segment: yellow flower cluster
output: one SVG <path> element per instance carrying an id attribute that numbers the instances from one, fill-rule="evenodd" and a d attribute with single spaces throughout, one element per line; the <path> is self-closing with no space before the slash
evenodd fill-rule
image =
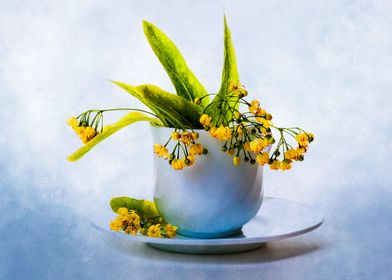
<path id="1" fill-rule="evenodd" d="M 78 120 L 74 117 L 71 117 L 67 122 L 68 125 L 71 126 L 76 133 L 80 138 L 81 139 L 83 144 L 85 144 L 87 143 L 97 135 L 98 133 L 93 127 L 89 126 L 80 126 L 80 124 Z"/>
<path id="2" fill-rule="evenodd" d="M 300 128 L 280 128 L 273 125 L 271 121 L 273 116 L 260 106 L 260 100 L 253 100 L 249 103 L 243 98 L 248 94 L 245 88 L 239 81 L 231 80 L 228 85 L 228 92 L 224 95 L 219 95 L 219 98 L 208 105 L 200 116 L 199 121 L 203 128 L 213 137 L 223 142 L 222 151 L 233 157 L 232 161 L 234 166 L 240 165 L 242 161 L 263 166 L 268 164 L 272 170 L 287 170 L 291 169 L 293 161 L 302 161 L 304 157 L 303 154 L 307 151 L 309 143 L 313 141 L 314 137 L 312 133 L 307 133 Z M 182 170 L 184 167 L 193 165 L 195 161 L 195 157 L 205 154 L 205 150 L 201 144 L 195 142 L 199 134 L 193 132 L 189 132 L 183 129 L 183 134 L 175 129 L 165 147 L 156 143 L 154 150 L 157 155 L 169 160 L 169 162 L 175 170 Z M 274 151 L 270 154 L 266 151 L 268 147 L 272 145 L 276 142 L 272 134 L 272 129 L 278 130 L 280 134 L 280 138 Z M 172 153 L 169 153 L 166 147 L 170 140 L 178 141 Z M 285 136 L 295 137 L 298 147 L 294 148 L 287 142 Z M 244 112 L 239 111 L 240 104 L 246 104 L 249 108 Z M 201 104 L 201 97 L 194 100 L 196 104 Z M 211 104 L 216 106 L 209 107 Z"/>
<path id="3" fill-rule="evenodd" d="M 189 154 L 194 156 L 195 155 L 202 155 L 203 153 L 203 146 L 201 144 L 197 143 L 190 146 L 189 153 Z"/>
<path id="4" fill-rule="evenodd" d="M 110 229 L 114 231 L 118 231 L 122 230 L 127 234 L 135 235 L 138 233 L 144 234 L 150 237 L 161 238 L 163 237 L 172 238 L 176 236 L 177 227 L 170 224 L 163 224 L 165 225 L 157 224 L 153 224 L 146 218 L 140 217 L 134 210 L 129 210 L 124 207 L 120 207 L 117 211 L 118 216 L 110 222 Z"/>
<path id="5" fill-rule="evenodd" d="M 222 125 L 221 124 L 218 128 L 214 127 L 211 127 L 209 131 L 209 133 L 212 137 L 216 138 L 221 141 L 225 141 L 230 140 L 232 135 L 232 131 L 229 127 Z"/>
<path id="6" fill-rule="evenodd" d="M 308 144 L 314 140 L 314 135 L 311 133 L 301 133 L 297 135 L 296 134 L 296 139 L 300 147 L 305 148 L 305 150 L 308 146 Z"/>
<path id="7" fill-rule="evenodd" d="M 270 144 L 268 139 L 266 138 L 261 139 L 257 138 L 258 139 L 255 139 L 250 142 L 249 143 L 249 150 L 255 153 L 260 153 L 262 151 Z"/>
<path id="8" fill-rule="evenodd" d="M 272 125 L 271 121 L 272 117 L 273 116 L 265 111 L 265 110 L 260 107 L 260 102 L 257 100 L 253 100 L 248 107 L 250 113 L 254 114 L 256 121 L 262 124 L 263 127 L 267 129 L 271 127 Z"/>
<path id="9" fill-rule="evenodd" d="M 208 128 L 211 127 L 211 123 L 212 119 L 209 115 L 205 114 L 202 114 L 199 120 L 201 124 L 202 124 L 204 128 Z"/>
<path id="10" fill-rule="evenodd" d="M 267 146 L 274 143 L 275 140 L 272 138 L 270 130 L 272 116 L 264 110 L 260 108 L 260 103 L 258 100 L 254 100 L 250 103 L 243 101 L 242 102 L 249 105 L 249 113 L 241 113 L 238 109 L 233 109 L 232 112 L 233 118 L 225 125 L 221 123 L 218 127 L 212 126 L 212 120 L 216 118 L 221 118 L 221 116 L 210 116 L 206 113 L 202 114 L 199 121 L 212 137 L 216 138 L 221 141 L 226 141 L 222 149 L 222 150 L 227 152 L 228 155 L 233 156 L 233 166 L 239 166 L 242 160 L 240 153 L 244 155 L 243 160 L 252 164 L 256 163 L 256 157 L 258 156 L 251 153 L 261 154 Z M 264 153 L 257 158 L 260 165 L 263 165 L 270 162 L 268 153 Z M 230 82 L 230 89 L 234 91 L 242 89 L 238 82 Z M 240 99 L 243 97 L 237 97 Z"/>
<path id="11" fill-rule="evenodd" d="M 154 153 L 159 157 L 163 157 L 161 158 L 167 159 L 169 155 L 168 149 L 160 144 L 155 144 L 154 147 Z"/>
<path id="12" fill-rule="evenodd" d="M 154 144 L 154 151 L 156 155 L 165 159 L 169 159 L 169 163 L 173 169 L 178 170 L 182 170 L 184 167 L 191 166 L 196 162 L 196 156 L 205 155 L 208 151 L 201 144 L 194 142 L 199 138 L 199 134 L 196 132 L 183 131 L 183 133 L 181 133 L 177 131 L 172 132 L 170 137 L 167 142 L 165 146 L 158 144 Z M 166 147 L 172 140 L 177 142 L 173 150 L 170 154 Z M 183 157 L 180 157 L 180 152 L 182 153 Z"/>
<path id="13" fill-rule="evenodd" d="M 296 142 L 297 140 L 298 145 L 295 149 L 291 147 L 284 152 L 283 155 L 283 160 L 279 160 L 275 158 L 270 164 L 270 168 L 274 170 L 288 170 L 292 168 L 292 162 L 295 161 L 302 161 L 304 158 L 303 154 L 306 152 L 309 144 L 311 142 L 314 140 L 314 135 L 311 133 L 306 133 L 302 132 L 304 133 L 299 133 L 295 136 Z"/>
<path id="14" fill-rule="evenodd" d="M 178 170 L 182 170 L 185 166 L 185 160 L 183 159 L 174 159 L 171 164 L 171 167 L 172 165 L 173 169 Z"/>
<path id="15" fill-rule="evenodd" d="M 128 209 L 124 207 L 118 209 L 117 213 L 119 214 L 110 224 L 110 228 L 115 231 L 118 231 L 123 230 L 128 234 L 136 235 L 137 233 L 140 229 L 141 224 L 139 215 L 134 211 L 128 211 Z"/>
<path id="16" fill-rule="evenodd" d="M 262 166 L 269 163 L 269 156 L 268 152 L 263 152 L 259 154 L 256 157 L 256 162 L 261 166 Z"/>

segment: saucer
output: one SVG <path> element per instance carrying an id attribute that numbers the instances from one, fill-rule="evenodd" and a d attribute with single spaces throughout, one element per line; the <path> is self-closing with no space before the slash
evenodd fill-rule
<path id="1" fill-rule="evenodd" d="M 117 237 L 125 239 L 130 242 L 143 242 L 155 248 L 172 252 L 192 254 L 221 254 L 241 252 L 255 249 L 261 246 L 267 242 L 284 239 L 304 234 L 318 228 L 324 221 L 323 215 L 316 209 L 307 205 L 300 203 L 278 198 L 265 197 L 261 207 L 257 215 L 243 227 L 241 232 L 235 235 L 229 237 L 212 239 L 199 239 L 182 236 L 178 234 L 175 238 L 153 238 L 140 235 L 133 236 L 124 234 L 123 232 L 113 232 L 109 230 L 108 224 L 109 220 L 100 219 L 100 223 L 91 223 L 95 228 Z"/>

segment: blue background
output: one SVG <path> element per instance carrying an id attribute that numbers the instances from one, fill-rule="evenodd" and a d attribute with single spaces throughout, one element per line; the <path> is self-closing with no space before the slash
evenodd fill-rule
<path id="1" fill-rule="evenodd" d="M 203 1 L 171 1 L 3 1 L 0 5 L 0 279 L 147 279 L 159 277 L 165 279 L 365 279 L 390 279 L 392 272 L 392 193 L 391 189 L 392 111 L 391 75 L 392 71 L 392 6 L 390 1 Z M 79 162 L 69 163 L 64 158 L 81 144 L 65 123 L 67 118 L 90 108 L 141 106 L 137 101 L 109 83 L 106 79 L 114 79 L 134 84 L 151 83 L 173 92 L 173 87 L 145 39 L 141 25 L 144 18 L 160 27 L 175 41 L 194 72 L 211 93 L 219 89 L 223 50 L 223 10 L 227 15 L 236 50 L 241 79 L 253 98 L 258 98 L 263 106 L 274 115 L 274 123 L 285 126 L 300 125 L 314 133 L 317 138 L 304 163 L 296 164 L 291 172 L 265 172 L 265 195 L 282 197 L 315 205 L 326 214 L 326 223 L 316 231 L 297 238 L 269 243 L 266 247 L 247 253 L 222 256 L 195 256 L 165 253 L 137 243 L 120 244 L 106 240 L 89 223 L 89 219 L 109 211 L 108 202 L 111 197 L 121 195 L 145 198 L 152 198 L 151 166 L 152 162 L 150 133 L 147 124 L 137 124 L 122 131 L 100 145 Z M 121 115 L 112 114 L 107 120 L 114 121 Z"/>

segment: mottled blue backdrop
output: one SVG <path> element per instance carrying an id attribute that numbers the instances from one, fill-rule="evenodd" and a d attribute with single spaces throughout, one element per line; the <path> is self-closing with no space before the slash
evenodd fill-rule
<path id="1" fill-rule="evenodd" d="M 0 1 L 0 279 L 324 279 L 390 279 L 392 275 L 392 166 L 391 162 L 392 138 L 392 1 L 213 1 L 15 1 Z M 265 171 L 266 195 L 292 199 L 317 206 L 326 214 L 326 223 L 316 231 L 298 238 L 273 243 L 253 252 L 223 256 L 190 256 L 160 252 L 138 243 L 122 244 L 109 242 L 88 223 L 90 217 L 109 211 L 108 200 L 117 194 L 151 199 L 152 193 L 151 166 L 152 162 L 150 129 L 144 124 L 137 124 L 119 133 L 100 145 L 79 162 L 69 163 L 64 158 L 81 144 L 64 122 L 70 116 L 93 107 L 140 106 L 137 101 L 109 83 L 110 78 L 134 84 L 151 83 L 173 91 L 170 81 L 144 38 L 141 23 L 144 18 L 161 27 L 177 44 L 193 70 L 209 91 L 214 92 L 219 88 L 223 51 L 223 14 L 225 10 L 232 31 L 241 78 L 254 98 L 259 98 L 263 106 L 273 113 L 275 123 L 283 125 L 299 124 L 316 134 L 316 141 L 305 161 L 288 173 Z M 107 120 L 115 120 L 119 115 L 114 114 Z"/>

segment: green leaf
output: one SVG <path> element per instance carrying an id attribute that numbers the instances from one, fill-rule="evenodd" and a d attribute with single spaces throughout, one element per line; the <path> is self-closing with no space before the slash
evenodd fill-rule
<path id="1" fill-rule="evenodd" d="M 133 210 L 137 212 L 142 216 L 147 218 L 151 218 L 159 216 L 159 213 L 154 203 L 150 201 L 146 200 L 138 200 L 133 198 L 125 197 L 117 197 L 112 199 L 111 199 L 110 203 L 111 209 L 112 207 L 113 212 L 117 213 L 117 210 L 122 207 L 124 207 L 128 209 L 129 210 Z"/>
<path id="2" fill-rule="evenodd" d="M 119 130 L 135 122 L 144 121 L 148 121 L 158 125 L 162 125 L 162 123 L 157 119 L 144 114 L 139 112 L 131 112 L 126 115 L 118 121 L 110 125 L 106 125 L 103 129 L 103 131 L 96 136 L 86 144 L 80 148 L 66 159 L 70 161 L 77 161 L 93 148 L 95 146 L 99 143 Z"/>
<path id="3" fill-rule="evenodd" d="M 202 111 L 201 107 L 192 102 L 190 102 L 179 96 L 165 91 L 156 86 L 145 84 L 147 85 L 133 86 L 121 82 L 111 81 L 138 99 L 151 109 L 164 124 L 166 127 L 177 127 L 192 128 L 196 129 L 201 127 L 199 120 Z"/>
<path id="4" fill-rule="evenodd" d="M 217 102 L 210 105 L 211 109 L 210 108 L 207 113 L 211 115 L 219 114 L 220 109 L 218 109 L 218 105 L 221 98 L 222 98 L 229 93 L 229 85 L 230 81 L 239 81 L 239 76 L 237 67 L 236 58 L 234 47 L 232 42 L 231 33 L 226 20 L 226 17 L 224 17 L 224 61 L 222 73 L 222 80 L 220 89 L 218 93 L 215 97 L 212 102 Z M 229 100 L 229 104 L 238 110 L 239 104 L 237 103 L 235 104 L 237 98 L 233 98 L 233 100 Z M 232 112 L 226 109 L 227 111 L 222 113 L 226 115 L 227 120 L 232 118 Z M 222 122 L 215 124 L 218 125 Z"/>
<path id="5" fill-rule="evenodd" d="M 206 90 L 189 68 L 185 60 L 177 47 L 161 30 L 154 25 L 146 21 L 143 21 L 143 29 L 151 47 L 165 69 L 171 80 L 176 90 L 177 94 L 193 102 L 196 97 L 202 97 L 208 94 Z M 203 98 L 200 106 L 205 107 L 209 102 L 208 96 Z"/>

